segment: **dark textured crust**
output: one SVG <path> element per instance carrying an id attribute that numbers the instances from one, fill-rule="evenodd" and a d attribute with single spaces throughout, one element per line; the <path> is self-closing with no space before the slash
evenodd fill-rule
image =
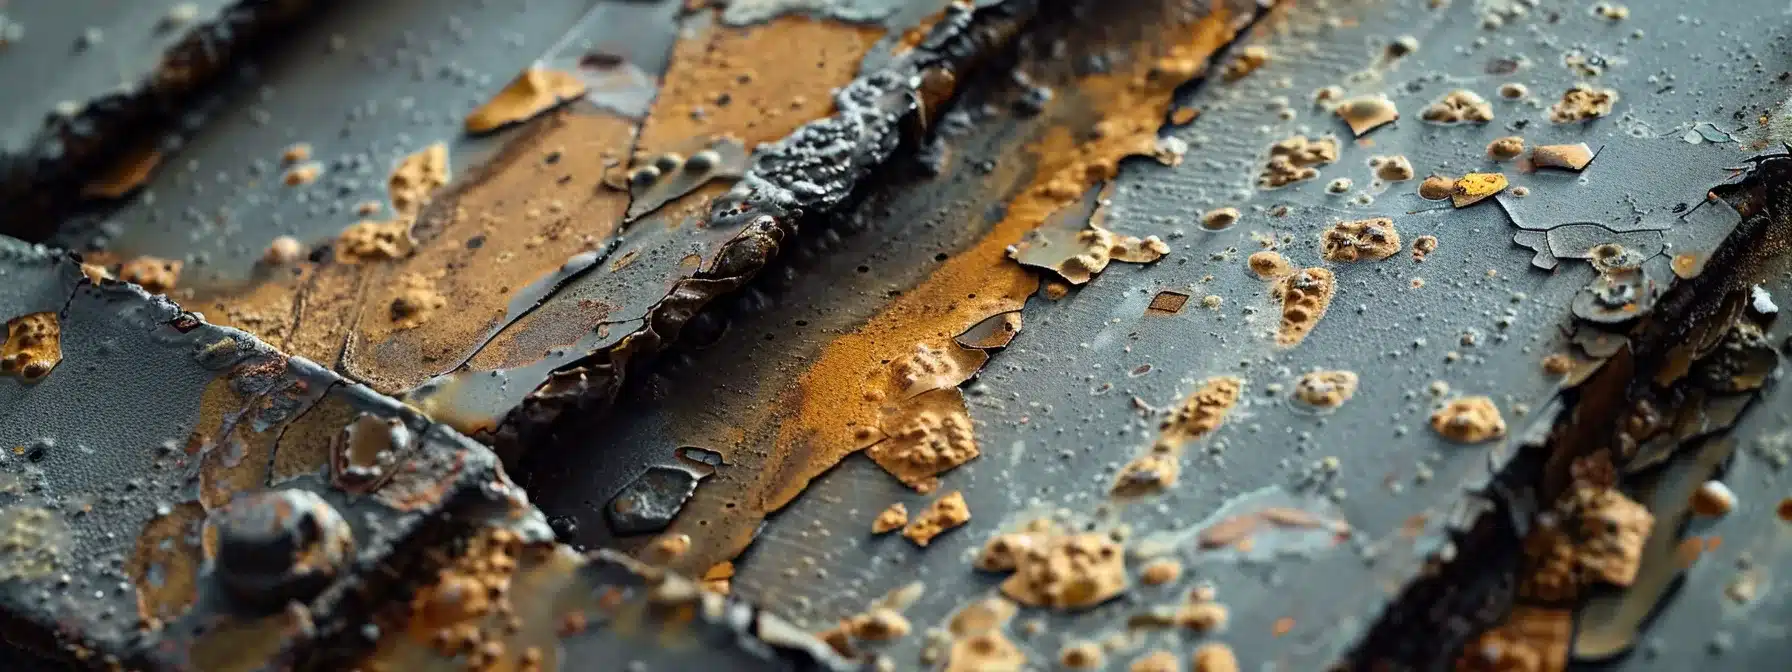
<path id="1" fill-rule="evenodd" d="M 66 663 L 152 670 L 193 669 L 196 657 L 242 645 L 219 626 L 248 625 L 277 613 L 289 599 L 308 613 L 308 627 L 279 631 L 265 666 L 311 668 L 372 646 L 360 628 L 376 610 L 403 603 L 417 584 L 431 579 L 444 550 L 485 527 L 506 526 L 523 539 L 550 540 L 552 534 L 488 449 L 415 411 L 300 358 L 289 357 L 235 329 L 214 326 L 133 285 L 84 277 L 79 256 L 0 239 L 0 274 L 10 285 L 0 292 L 0 312 L 57 312 L 72 363 L 28 385 L 1 380 L 0 444 L 45 446 L 42 455 L 10 450 L 0 461 L 0 475 L 15 487 L 0 488 L 0 512 L 47 511 L 57 549 L 44 569 L 0 582 L 0 625 L 9 643 Z M 353 546 L 318 563 L 210 567 L 189 533 L 263 493 L 295 496 L 318 505 L 352 528 Z M 395 431 L 381 447 L 392 454 L 388 476 L 372 485 L 342 480 L 329 466 L 348 443 L 340 440 L 346 419 L 367 417 Z M 174 582 L 173 576 L 191 577 L 189 598 L 164 601 L 150 586 Z M 285 590 L 271 608 L 245 592 L 245 586 Z M 253 536 L 234 548 L 270 549 Z M 176 525 L 168 535 L 150 532 L 164 520 Z M 173 568 L 198 567 L 191 575 Z"/>
<path id="2" fill-rule="evenodd" d="M 115 159 L 131 145 L 127 142 L 168 126 L 203 87 L 219 79 L 241 55 L 256 48 L 330 0 L 243 0 L 224 10 L 213 21 L 193 26 L 181 40 L 162 54 L 159 66 L 145 79 L 132 87 L 82 102 L 81 113 L 70 118 L 46 111 L 45 125 L 27 147 L 17 149 L 20 153 L 0 156 L 0 210 L 8 214 L 0 220 L 0 233 L 33 241 L 53 234 L 61 216 L 73 206 L 83 176 Z"/>
<path id="3" fill-rule="evenodd" d="M 1746 216 L 1724 236 L 1704 274 L 1674 281 L 1647 314 L 1628 330 L 1629 342 L 1582 384 L 1563 390 L 1535 433 L 1479 493 L 1484 505 L 1454 526 L 1449 552 L 1432 559 L 1433 572 L 1407 586 L 1386 608 L 1349 658 L 1360 669 L 1441 669 L 1449 667 L 1474 635 L 1498 624 L 1515 604 L 1514 594 L 1524 571 L 1520 550 L 1533 519 L 1574 487 L 1587 460 L 1610 460 L 1617 480 L 1666 458 L 1637 448 L 1646 441 L 1663 439 L 1683 407 L 1704 404 L 1707 382 L 1686 374 L 1663 386 L 1660 372 L 1682 366 L 1690 373 L 1705 367 L 1723 370 L 1733 365 L 1719 347 L 1692 354 L 1683 345 L 1713 339 L 1710 334 L 1732 332 L 1740 314 L 1741 297 L 1769 263 L 1792 248 L 1792 152 L 1758 157 L 1738 180 L 1712 189 Z M 1725 426 L 1677 439 L 1668 450 L 1680 451 Z M 1747 404 L 1760 397 L 1755 388 Z"/>
<path id="4" fill-rule="evenodd" d="M 805 125 L 785 139 L 757 150 L 751 168 L 732 192 L 712 205 L 708 227 L 739 230 L 738 235 L 723 244 L 712 265 L 674 283 L 672 290 L 648 311 L 643 326 L 607 347 L 556 371 L 516 408 L 508 411 L 492 437 L 501 454 L 511 458 L 550 435 L 558 421 L 570 412 L 602 411 L 614 401 L 632 363 L 667 349 L 686 323 L 714 299 L 740 289 L 776 258 L 788 238 L 800 235 L 805 220 L 838 208 L 873 171 L 889 159 L 910 132 L 941 112 L 931 84 L 940 81 L 964 81 L 965 75 L 1006 47 L 1041 8 L 1042 0 L 1010 0 L 975 9 L 954 3 L 917 49 L 897 57 L 893 64 L 858 78 L 836 95 L 837 114 Z"/>
<path id="5" fill-rule="evenodd" d="M 594 598 L 606 592 L 633 596 L 649 614 L 660 614 L 669 627 L 678 627 L 696 646 L 642 646 L 649 652 L 669 658 L 646 664 L 648 669 L 699 669 L 712 666 L 733 670 L 855 670 L 815 636 L 754 605 L 739 599 L 701 590 L 693 581 L 659 567 L 648 565 L 614 550 L 592 552 L 581 571 Z M 563 637 L 567 660 L 583 660 L 637 647 L 618 645 L 617 638 L 629 636 L 599 624 L 589 631 Z M 682 621 L 686 614 L 695 616 L 688 622 Z"/>

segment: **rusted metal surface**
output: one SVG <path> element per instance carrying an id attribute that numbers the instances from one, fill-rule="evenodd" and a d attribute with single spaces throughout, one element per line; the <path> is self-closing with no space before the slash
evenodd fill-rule
<path id="1" fill-rule="evenodd" d="M 17 2 L 0 5 L 0 87 L 8 91 L 8 108 L 0 122 L 0 203 L 9 213 L 0 233 L 36 237 L 52 234 L 70 203 L 82 197 L 115 198 L 131 191 L 147 172 L 180 145 L 181 121 L 201 112 L 190 107 L 207 86 L 228 75 L 243 54 L 266 42 L 325 3 L 308 0 L 219 0 L 176 2 L 157 0 L 118 6 L 108 2 L 58 3 Z"/>
<path id="2" fill-rule="evenodd" d="M 434 585 L 492 537 L 567 566 L 552 586 L 519 582 L 517 600 L 533 588 L 529 628 L 565 636 L 573 652 L 648 624 L 630 605 L 707 644 L 698 647 L 640 648 L 649 659 L 683 656 L 775 665 L 780 654 L 728 647 L 741 638 L 768 642 L 769 651 L 808 651 L 811 661 L 831 660 L 818 641 L 738 604 L 702 594 L 689 581 L 606 555 L 585 559 L 554 543 L 545 519 L 505 476 L 493 452 L 438 423 L 304 360 L 275 351 L 242 331 L 214 326 L 133 285 L 85 277 L 78 258 L 6 240 L 3 249 L 6 313 L 58 315 L 62 356 L 68 362 L 33 380 L 8 379 L 0 389 L 0 443 L 10 447 L 0 459 L 0 615 L 7 641 L 41 655 L 87 666 L 202 670 L 336 667 L 382 651 L 415 630 L 434 636 L 405 603 L 413 593 L 433 596 Z M 589 628 L 565 629 L 576 604 L 590 604 Z M 451 612 L 476 596 L 458 594 L 428 603 Z M 694 623 L 664 612 L 702 608 Z M 566 593 L 574 584 L 588 595 L 583 603 Z"/>
<path id="3" fill-rule="evenodd" d="M 64 268 L 45 296 L 120 275 L 321 363 L 292 380 L 338 380 L 296 405 L 321 408 L 345 394 L 386 411 L 321 419 L 296 445 L 341 446 L 287 468 L 314 474 L 325 499 L 411 492 L 394 471 L 434 463 L 378 447 L 452 426 L 498 449 L 564 543 L 615 550 L 587 558 L 541 538 L 426 517 L 441 536 L 392 534 L 397 580 L 382 608 L 341 583 L 362 581 L 332 517 L 298 493 L 231 499 L 267 482 L 196 449 L 196 480 L 169 514 L 133 523 L 166 538 L 204 521 L 241 543 L 198 535 L 200 552 L 236 574 L 210 591 L 307 594 L 318 624 L 365 616 L 373 630 L 303 629 L 290 613 L 212 635 L 214 642 L 351 642 L 345 655 L 291 658 L 298 666 L 574 668 L 620 647 L 648 668 L 736 664 L 782 669 L 862 663 L 897 669 L 1128 666 L 1159 658 L 1270 669 L 1639 669 L 1768 664 L 1785 640 L 1773 566 L 1783 563 L 1781 362 L 1787 339 L 1774 302 L 1786 292 L 1784 64 L 1766 3 L 1699 14 L 1654 3 L 1362 1 L 1264 6 L 1254 2 L 773 2 L 659 3 L 391 4 L 332 12 L 307 28 L 328 55 L 275 53 L 264 93 L 235 99 L 180 152 L 188 170 L 150 172 L 146 195 L 68 223 L 56 239 L 101 263 L 86 281 Z M 92 368 L 69 310 L 46 298 L 9 315 L 4 384 L 40 400 Z M 274 373 L 256 390 L 144 381 L 198 411 L 200 434 L 261 446 L 228 409 L 275 397 Z M 164 580 L 131 599 L 174 612 L 140 650 L 190 658 L 181 596 L 206 590 Z M 253 549 L 303 547 L 304 566 L 271 571 Z M 309 103 L 273 131 L 254 122 L 296 91 Z M 65 529 L 35 510 L 7 518 L 37 540 Z M 420 171 L 398 161 L 440 141 L 448 170 Z M 127 573 L 179 558 L 166 543 L 130 556 Z M 1694 493 L 1725 493 L 1727 515 L 1688 505 Z M 15 465 L 64 445 L 22 442 Z M 515 30 L 500 41 L 465 29 L 481 21 Z M 75 629 L 119 639 L 98 620 Z"/>

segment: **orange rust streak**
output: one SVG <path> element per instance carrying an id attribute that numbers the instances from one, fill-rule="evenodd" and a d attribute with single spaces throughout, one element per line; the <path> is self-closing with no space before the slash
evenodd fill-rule
<path id="1" fill-rule="evenodd" d="M 733 135 L 751 149 L 754 145 L 783 138 L 803 124 L 833 112 L 830 90 L 847 84 L 857 74 L 862 58 L 883 34 L 883 28 L 826 21 L 791 14 L 760 25 L 736 27 L 713 21 L 702 36 L 677 42 L 668 71 L 640 136 L 639 151 L 649 155 L 676 149 L 692 140 L 709 136 Z"/>
<path id="2" fill-rule="evenodd" d="M 350 373 L 389 393 L 408 389 L 460 362 L 489 330 L 505 319 L 514 293 L 537 279 L 553 274 L 569 257 L 594 248 L 612 235 L 629 199 L 626 193 L 594 187 L 621 158 L 618 149 L 629 146 L 635 123 L 614 116 L 563 111 L 547 117 L 514 142 L 475 177 L 444 194 L 418 219 L 416 251 L 403 259 L 374 267 L 343 364 Z M 419 289 L 446 302 L 432 315 L 408 313 L 394 303 L 411 300 Z"/>
<path id="3" fill-rule="evenodd" d="M 104 199 L 118 199 L 134 191 L 146 182 L 163 159 L 163 155 L 154 144 L 146 144 L 132 149 L 94 180 L 83 186 L 82 195 L 89 198 Z"/>
<path id="4" fill-rule="evenodd" d="M 1094 124 L 1078 128 L 1052 127 L 1027 148 L 1035 173 L 1028 187 L 1010 202 L 1004 218 L 972 248 L 945 261 L 931 277 L 900 296 L 863 326 L 828 343 L 795 388 L 775 406 L 792 409 L 768 455 L 729 454 L 730 461 L 754 462 L 745 481 L 719 480 L 697 499 L 741 501 L 734 509 L 705 511 L 725 524 L 697 530 L 690 510 L 675 523 L 672 533 L 684 532 L 710 547 L 697 549 L 685 559 L 699 563 L 733 556 L 745 547 L 762 516 L 788 504 L 815 477 L 867 443 L 860 430 L 878 423 L 880 404 L 898 397 L 899 384 L 887 363 L 898 362 L 921 345 L 944 351 L 958 348 L 953 337 L 990 315 L 1019 309 L 1040 284 L 1035 275 L 1007 258 L 1006 249 L 1058 210 L 1078 200 L 1091 187 L 1115 176 L 1120 159 L 1151 152 L 1176 86 L 1199 70 L 1210 55 L 1234 36 L 1231 18 L 1222 8 L 1190 25 L 1164 21 L 1158 39 L 1135 47 L 1138 57 L 1108 73 L 1080 77 L 1073 92 L 1053 105 L 1085 105 Z"/>

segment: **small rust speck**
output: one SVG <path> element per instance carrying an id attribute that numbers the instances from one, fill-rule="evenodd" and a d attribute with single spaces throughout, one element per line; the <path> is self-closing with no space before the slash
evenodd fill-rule
<path id="1" fill-rule="evenodd" d="M 1201 219 L 1203 228 L 1214 231 L 1223 230 L 1230 227 L 1238 221 L 1241 215 L 1238 209 L 1234 207 L 1221 207 L 1206 212 Z"/>
<path id="2" fill-rule="evenodd" d="M 1128 669 L 1132 672 L 1178 672 L 1180 666 L 1176 656 L 1169 651 L 1160 650 L 1149 653 L 1133 662 Z"/>
<path id="3" fill-rule="evenodd" d="M 1564 124 L 1588 121 L 1609 115 L 1619 97 L 1616 90 L 1608 88 L 1599 88 L 1584 84 L 1576 84 L 1565 91 L 1560 100 L 1550 108 L 1550 118 L 1553 123 Z"/>
<path id="4" fill-rule="evenodd" d="M 970 520 L 971 514 L 961 492 L 954 491 L 939 498 L 903 529 L 902 534 L 918 546 L 925 547 L 939 534 L 962 525 Z"/>
<path id="5" fill-rule="evenodd" d="M 1453 441 L 1461 443 L 1479 443 L 1503 437 L 1506 432 L 1506 425 L 1498 409 L 1487 396 L 1471 396 L 1451 400 L 1431 415 L 1430 424 L 1437 433 Z"/>
<path id="6" fill-rule="evenodd" d="M 1432 175 L 1423 180 L 1418 188 L 1419 195 L 1426 200 L 1442 200 L 1450 198 L 1456 189 L 1456 180 L 1441 175 Z"/>
<path id="7" fill-rule="evenodd" d="M 874 521 L 872 527 L 873 534 L 879 535 L 887 533 L 907 525 L 909 518 L 908 511 L 903 503 L 898 502 L 892 504 L 878 515 Z"/>
<path id="8" fill-rule="evenodd" d="M 1412 257 L 1415 262 L 1422 262 L 1430 253 L 1435 251 L 1438 245 L 1438 240 L 1435 236 L 1429 235 L 1422 235 L 1414 240 L 1412 246 Z"/>
<path id="9" fill-rule="evenodd" d="M 1523 138 L 1519 136 L 1506 136 L 1494 140 L 1487 145 L 1486 152 L 1489 157 L 1497 161 L 1506 161 L 1517 157 L 1524 152 L 1525 146 Z"/>
<path id="10" fill-rule="evenodd" d="M 1152 561 L 1141 570 L 1141 580 L 1148 585 L 1162 585 L 1176 581 L 1182 575 L 1182 566 L 1180 562 L 1171 558 L 1165 558 Z"/>
<path id="11" fill-rule="evenodd" d="M 1704 483 L 1695 491 L 1691 498 L 1691 509 L 1698 515 L 1706 517 L 1719 517 L 1729 514 L 1736 506 L 1736 497 L 1732 490 L 1720 481 L 1712 480 Z"/>

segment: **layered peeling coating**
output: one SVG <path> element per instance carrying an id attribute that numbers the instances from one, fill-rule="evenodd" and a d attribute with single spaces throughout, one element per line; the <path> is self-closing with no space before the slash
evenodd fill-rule
<path id="1" fill-rule="evenodd" d="M 1192 100 L 1119 76 L 1122 47 L 1083 61 L 1077 39 L 1054 47 L 1046 24 L 1020 28 L 1014 71 L 919 83 L 917 92 L 959 91 L 942 115 L 910 130 L 848 198 L 807 216 L 751 281 L 690 303 L 676 339 L 630 343 L 666 357 L 633 358 L 628 377 L 589 369 L 546 390 L 555 394 L 617 387 L 513 446 L 564 537 L 638 549 L 825 632 L 844 621 L 845 652 L 877 665 L 1009 666 L 1053 660 L 1116 665 L 1284 660 L 1328 664 L 1346 655 L 1399 664 L 1538 665 L 1635 647 L 1633 618 L 1679 571 L 1647 560 L 1664 543 L 1676 560 L 1722 552 L 1709 539 L 1665 544 L 1676 480 L 1648 495 L 1654 467 L 1677 473 L 1692 444 L 1745 418 L 1776 365 L 1770 288 L 1676 300 L 1673 287 L 1705 277 L 1742 278 L 1753 267 L 1721 253 L 1726 212 L 1753 218 L 1746 199 L 1703 197 L 1746 140 L 1728 122 L 1664 131 L 1656 108 L 1628 117 L 1643 84 L 1611 50 L 1648 43 L 1623 31 L 1526 47 L 1470 46 L 1454 29 L 1576 31 L 1582 22 L 1459 4 L 1386 17 L 1354 6 L 1275 14 L 1232 71 L 1192 87 Z M 637 333 L 636 315 L 665 296 L 653 282 L 703 273 L 702 244 L 732 239 L 647 235 L 697 232 L 743 171 L 721 170 L 730 140 L 692 134 L 766 132 L 824 115 L 810 94 L 787 115 L 754 92 L 774 75 L 731 58 L 767 43 L 708 36 L 678 44 L 691 86 L 643 123 L 591 117 L 579 100 L 514 129 L 523 144 L 484 174 L 476 161 L 405 229 L 431 252 L 406 257 L 397 226 L 385 239 L 403 264 L 312 279 L 294 309 L 327 319 L 255 316 L 343 370 L 456 426 L 498 436 L 494 415 L 605 342 Z M 981 597 L 935 588 L 893 616 L 876 600 L 892 562 L 956 587 L 973 575 L 965 551 L 1041 517 L 1032 505 L 1075 513 L 1040 551 L 1015 616 L 953 636 L 947 616 Z M 1154 495 L 1112 510 L 1096 504 L 1124 474 L 1130 453 L 1199 381 L 1238 377 L 1237 406 L 1216 430 L 1140 473 L 1177 474 Z M 1665 387 L 1609 457 L 1580 455 L 1545 470 L 1538 455 L 1602 442 L 1538 438 L 1569 416 L 1612 417 L 1591 400 L 1629 397 L 1642 382 Z M 1635 362 L 1650 317 L 1688 302 L 1747 314 L 1733 325 L 1676 334 L 1682 354 Z M 822 35 L 851 55 L 805 83 L 852 75 L 843 63 L 920 40 L 786 18 L 758 37 Z M 1576 88 L 1555 78 L 1557 48 L 1562 66 L 1626 94 L 1608 115 L 1556 126 L 1541 93 Z M 427 648 L 480 661 L 541 659 L 547 649 L 453 630 Z M 866 531 L 911 523 L 872 520 L 903 505 L 940 523 L 977 514 L 920 549 L 894 534 L 873 542 Z M 1338 595 L 1324 607 L 1263 598 L 1243 562 L 1276 562 L 1280 593 Z M 1359 136 L 1298 167 L 1276 140 Z M 444 403 L 465 392 L 419 384 L 475 381 L 499 400 L 467 415 Z M 1202 51 L 1181 50 L 1151 64 L 1173 81 L 1200 70 Z M 1340 51 L 1324 57 L 1365 71 L 1320 77 L 1303 39 Z M 1327 235 L 1328 226 L 1397 220 L 1412 257 L 1365 225 Z M 332 263 L 307 241 L 311 254 L 265 252 L 302 275 Z M 173 292 L 205 287 L 205 266 L 184 258 Z M 1256 182 L 1278 155 L 1292 179 L 1266 192 Z M 1534 498 L 1545 517 L 1512 504 L 1544 490 L 1545 476 L 1572 485 Z M 1650 154 L 1684 167 L 1673 180 L 1648 176 Z M 1193 599 L 1190 580 L 1212 580 L 1227 603 Z M 578 152 L 567 139 L 606 137 L 616 152 Z M 521 258 L 533 271 L 451 272 Z M 1571 616 L 1599 625 L 1573 643 L 1560 625 Z M 1040 610 L 1088 606 L 1091 613 L 1047 624 Z M 512 214 L 529 226 L 504 227 L 476 213 Z M 1457 121 L 1414 113 L 1440 100 Z M 339 169 L 326 162 L 309 186 L 327 185 Z M 485 192 L 463 186 L 481 179 L 514 181 Z M 1528 154 L 1505 141 L 1520 122 Z M 1759 596 L 1744 575 L 1728 593 Z M 1336 623 L 1330 646 L 1309 638 Z M 1619 182 L 1632 200 L 1607 199 Z M 1752 498 L 1732 487 L 1745 516 Z"/>

